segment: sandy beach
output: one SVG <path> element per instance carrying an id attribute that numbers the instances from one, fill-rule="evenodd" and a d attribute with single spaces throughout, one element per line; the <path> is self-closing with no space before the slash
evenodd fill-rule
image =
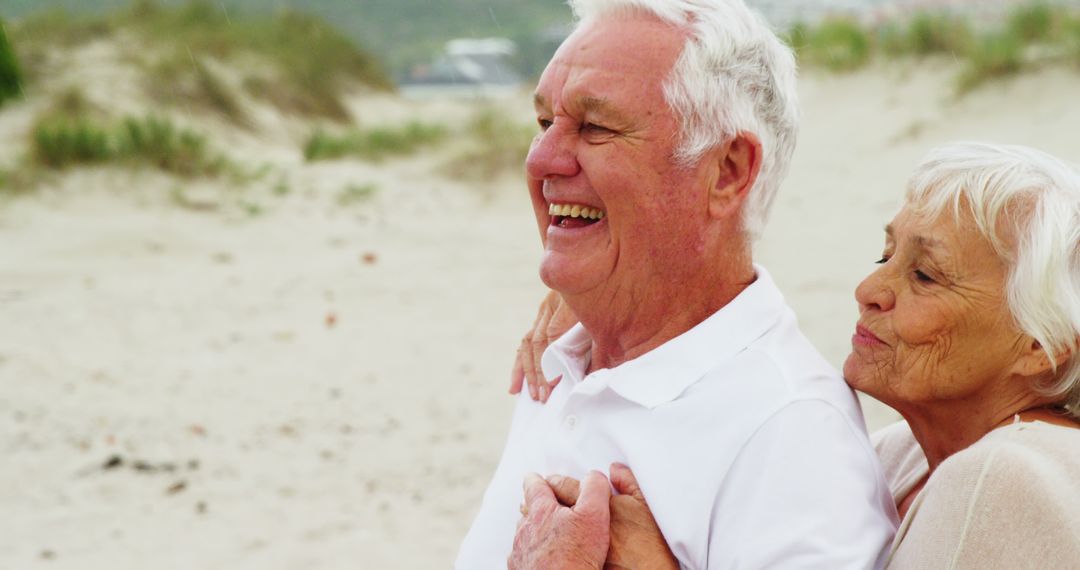
<path id="1" fill-rule="evenodd" d="M 184 182 L 179 206 L 175 180 L 156 173 L 109 169 L 78 170 L 53 179 L 39 193 L 0 202 L 0 498 L 0 569 L 247 569 L 444 568 L 450 565 L 501 452 L 513 400 L 506 393 L 514 350 L 545 290 L 536 274 L 540 242 L 520 174 L 476 184 L 439 176 L 436 156 L 421 155 L 375 164 L 350 159 L 306 164 L 296 148 L 304 127 L 283 122 L 277 131 L 236 133 L 210 119 L 200 123 L 235 154 L 274 165 L 268 182 L 237 194 L 224 181 Z M 851 291 L 881 253 L 882 227 L 896 209 L 906 175 L 927 148 L 957 138 L 1029 144 L 1079 164 L 1080 75 L 1069 69 L 1046 69 L 983 88 L 958 101 L 950 95 L 955 68 L 940 62 L 845 75 L 805 74 L 800 85 L 804 119 L 798 150 L 757 255 L 782 288 L 810 338 L 836 366 L 846 355 L 856 311 Z M 361 123 L 404 121 L 415 116 L 459 121 L 473 109 L 468 103 L 424 103 L 360 93 L 349 104 Z M 19 103 L 0 112 L 4 160 L 22 150 L 10 141 L 28 128 L 32 103 Z M 370 199 L 342 205 L 338 192 L 352 181 L 378 188 Z M 881 427 L 896 415 L 870 400 L 864 405 L 869 428 Z M 525 123 L 530 120 L 528 93 L 500 104 Z"/>

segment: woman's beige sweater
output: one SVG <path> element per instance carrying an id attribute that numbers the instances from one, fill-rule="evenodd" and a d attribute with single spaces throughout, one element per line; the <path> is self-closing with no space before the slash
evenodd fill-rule
<path id="1" fill-rule="evenodd" d="M 1080 570 L 1080 430 L 1038 422 L 1012 424 L 994 430 L 968 448 L 946 459 L 918 494 L 897 531 L 886 567 L 893 569 L 1053 569 Z M 901 501 L 929 470 L 926 460 L 908 425 L 901 421 L 874 434 L 874 442 L 894 499 Z"/>

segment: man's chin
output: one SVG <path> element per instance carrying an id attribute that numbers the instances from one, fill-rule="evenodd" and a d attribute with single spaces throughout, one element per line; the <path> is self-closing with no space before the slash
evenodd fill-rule
<path id="1" fill-rule="evenodd" d="M 595 288 L 603 280 L 599 268 L 583 260 L 567 259 L 565 255 L 549 253 L 545 254 L 540 266 L 539 274 L 542 281 L 551 289 L 558 292 L 565 297 L 583 293 Z"/>

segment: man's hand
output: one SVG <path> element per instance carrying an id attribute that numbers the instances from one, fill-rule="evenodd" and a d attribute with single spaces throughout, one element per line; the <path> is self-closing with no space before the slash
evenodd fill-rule
<path id="1" fill-rule="evenodd" d="M 605 569 L 610 570 L 646 568 L 653 569 L 679 569 L 679 564 L 667 544 L 647 504 L 634 475 L 626 464 L 612 463 L 610 470 L 612 484 L 618 493 L 610 499 L 611 534 Z M 548 478 L 548 482 L 560 504 L 572 506 L 578 501 L 580 484 L 576 479 L 556 475 Z"/>
<path id="2" fill-rule="evenodd" d="M 535 474 L 528 475 L 524 483 L 525 502 L 522 508 L 523 517 L 518 525 L 512 552 L 508 560 L 508 568 L 512 570 L 578 569 L 599 569 L 603 567 L 609 544 L 609 502 L 611 495 L 608 479 L 601 472 L 591 471 L 581 485 L 581 493 L 573 507 L 560 506 L 547 482 Z"/>
<path id="3" fill-rule="evenodd" d="M 543 377 L 541 366 L 541 356 L 548 345 L 566 332 L 578 322 L 577 317 L 563 301 L 560 295 L 551 290 L 542 302 L 535 322 L 532 328 L 523 338 L 516 357 L 512 373 L 510 394 L 518 394 L 526 383 L 532 399 L 546 403 L 551 392 L 561 380 L 561 376 L 549 381 Z"/>

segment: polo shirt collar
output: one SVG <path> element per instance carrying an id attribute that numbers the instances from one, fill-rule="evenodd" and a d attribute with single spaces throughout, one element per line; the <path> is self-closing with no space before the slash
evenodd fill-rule
<path id="1" fill-rule="evenodd" d="M 549 378 L 563 374 L 563 383 L 570 381 L 569 388 L 586 379 L 603 384 L 624 398 L 650 409 L 674 400 L 693 384 L 704 376 L 720 362 L 741 352 L 770 329 L 779 319 L 786 306 L 782 295 L 765 269 L 755 264 L 756 280 L 728 304 L 691 329 L 647 353 L 611 369 L 602 369 L 582 378 L 589 364 L 592 338 L 579 323 L 549 347 L 541 361 L 545 376 Z"/>

